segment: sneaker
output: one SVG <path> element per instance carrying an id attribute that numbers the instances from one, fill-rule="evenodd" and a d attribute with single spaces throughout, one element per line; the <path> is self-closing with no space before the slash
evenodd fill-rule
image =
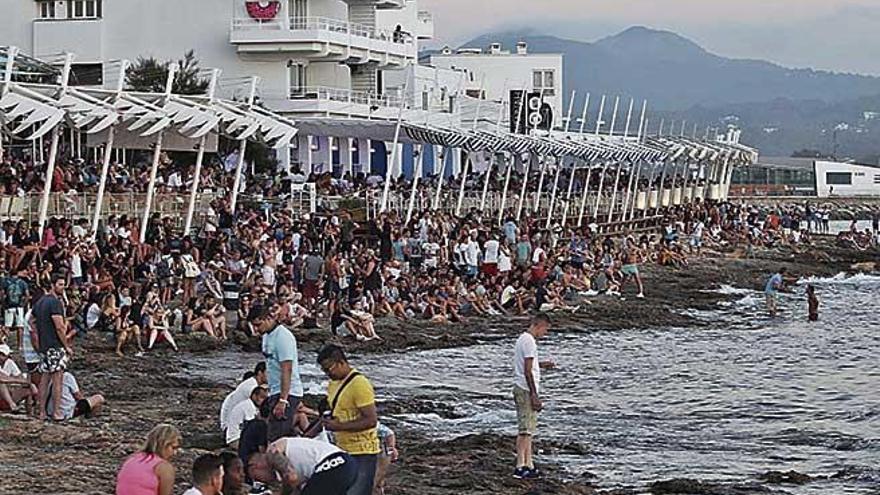
<path id="1" fill-rule="evenodd" d="M 249 492 L 248 491 L 249 495 L 271 495 L 271 492 L 267 486 L 259 482 L 254 482 L 253 486 Z"/>
<path id="2" fill-rule="evenodd" d="M 517 479 L 524 479 L 529 471 L 530 470 L 526 467 L 517 467 L 513 473 L 513 477 Z"/>
<path id="3" fill-rule="evenodd" d="M 541 478 L 541 472 L 536 468 L 525 468 L 525 471 L 521 479 L 533 480 Z"/>
<path id="4" fill-rule="evenodd" d="M 639 293 L 636 297 L 640 299 L 644 299 L 645 297 L 643 293 Z"/>

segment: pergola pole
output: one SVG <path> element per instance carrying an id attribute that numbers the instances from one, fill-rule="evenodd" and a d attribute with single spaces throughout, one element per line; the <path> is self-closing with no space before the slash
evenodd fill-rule
<path id="1" fill-rule="evenodd" d="M 437 210 L 439 207 L 441 196 L 442 186 L 445 180 L 446 160 L 446 148 L 441 146 L 438 152 L 435 148 L 435 167 L 437 162 L 436 158 L 439 157 L 440 164 L 441 164 L 434 201 L 432 206 L 432 210 Z"/>
<path id="2" fill-rule="evenodd" d="M 423 172 L 423 166 L 422 145 L 417 145 L 415 152 L 417 161 L 414 174 L 412 186 L 406 217 L 406 226 L 411 221 L 416 199 L 416 196 L 419 179 Z"/>
<path id="3" fill-rule="evenodd" d="M 145 207 L 140 230 L 139 242 L 145 242 L 147 231 L 155 189 L 155 183 L 161 152 L 164 135 L 164 129 L 159 131 L 155 145 L 147 192 Z M 165 91 L 164 102 L 167 103 L 172 93 L 174 77 L 177 69 L 177 65 L 171 64 L 168 69 Z"/>
<path id="4" fill-rule="evenodd" d="M 631 167 L 629 175 L 629 178 L 622 207 L 622 220 L 625 221 L 625 217 L 631 193 L 631 189 L 633 184 L 634 175 Z M 624 133 L 624 144 L 628 137 L 634 103 L 634 99 L 631 98 L 628 109 Z"/>
<path id="5" fill-rule="evenodd" d="M 566 199 L 562 215 L 562 219 L 561 223 L 564 227 L 567 221 L 568 212 L 571 204 L 571 199 L 573 188 L 575 175 L 577 170 L 577 161 L 573 161 L 570 173 L 569 182 Z"/>
<path id="6" fill-rule="evenodd" d="M 548 214 L 546 226 L 548 229 L 552 223 L 552 217 L 554 209 L 558 185 L 558 184 L 563 163 L 562 157 L 555 157 L 556 167 L 557 167 L 554 181 L 548 210 Z"/>
<path id="7" fill-rule="evenodd" d="M 540 163 L 541 166 L 539 179 L 538 186 L 533 207 L 533 213 L 537 214 L 540 209 L 540 200 L 543 189 L 543 185 L 547 166 L 547 155 L 543 155 L 541 158 Z"/>
<path id="8" fill-rule="evenodd" d="M 498 216 L 498 223 L 501 224 L 503 220 L 504 211 L 505 211 L 508 189 L 511 178 L 512 169 L 514 168 L 516 159 L 512 154 L 509 158 L 505 181 L 502 193 L 501 203 L 500 204 Z"/>
<path id="9" fill-rule="evenodd" d="M 582 199 L 578 219 L 577 226 L 581 227 L 588 197 L 588 191 L 591 179 L 592 165 L 588 164 L 587 173 L 586 177 L 583 191 L 582 195 Z"/>
<path id="10" fill-rule="evenodd" d="M 455 216 L 460 216 L 464 198 L 465 190 L 469 168 L 472 164 L 472 162 L 474 151 L 469 151 L 461 172 L 461 181 L 459 193 L 455 211 Z M 476 113 L 473 120 L 472 127 L 472 131 L 476 131 L 478 126 L 483 100 L 483 92 L 485 85 L 485 74 L 482 75 L 480 87 L 476 109 Z"/>
<path id="11" fill-rule="evenodd" d="M 62 123 L 60 123 L 53 129 L 50 147 L 49 159 L 47 167 L 44 187 L 40 203 L 38 222 L 38 234 L 42 241 L 43 234 L 48 213 L 48 207 L 50 198 L 55 167 L 57 159 L 57 153 Z M 62 80 L 59 98 L 63 97 L 67 91 L 73 58 L 73 54 L 67 53 L 65 56 L 65 60 L 62 73 Z"/>
<path id="12" fill-rule="evenodd" d="M 386 175 L 380 209 L 379 213 L 385 213 L 387 209 L 391 185 L 391 181 L 396 163 L 400 155 L 398 147 L 403 120 L 403 116 L 406 96 L 409 85 L 410 78 L 408 76 L 405 80 L 403 90 L 404 99 L 401 103 L 399 109 L 392 147 L 390 162 L 386 164 Z"/>
<path id="13" fill-rule="evenodd" d="M 0 99 L 6 96 L 11 85 L 15 59 L 18 53 L 18 48 L 14 46 L 7 47 L 7 57 L 4 74 L 4 83 L 0 91 Z M 0 127 L 0 161 L 2 161 L 4 157 L 4 153 L 2 129 Z"/>
<path id="14" fill-rule="evenodd" d="M 593 212 L 593 218 L 598 220 L 598 216 L 605 178 L 607 174 L 608 162 L 606 162 L 603 166 L 601 171 L 600 180 L 597 191 L 597 196 Z"/>
<path id="15" fill-rule="evenodd" d="M 645 206 L 643 210 L 642 218 L 647 218 L 649 207 L 650 207 L 652 191 L 654 187 L 653 184 L 656 173 L 656 164 L 651 162 L 651 172 L 649 178 L 648 187 L 646 193 L 646 199 Z"/>
<path id="16" fill-rule="evenodd" d="M 201 172 L 205 151 L 207 134 L 200 139 L 197 151 L 192 187 L 191 188 L 184 229 L 184 236 L 188 236 L 191 230 L 195 207 L 199 189 Z M 217 82 L 221 71 L 218 69 L 213 69 L 208 89 L 209 102 L 213 103 Z"/>
<path id="17" fill-rule="evenodd" d="M 106 187 L 106 181 L 109 170 L 110 160 L 112 154 L 115 137 L 115 128 L 118 123 L 111 126 L 108 130 L 108 138 L 105 149 L 96 201 L 95 211 L 92 226 L 92 240 L 96 238 L 100 219 L 102 214 L 103 203 Z M 129 60 L 120 60 L 120 70 L 116 90 L 116 99 L 118 100 L 121 95 L 124 88 L 125 75 L 129 65 Z"/>
<path id="18" fill-rule="evenodd" d="M 480 210 L 484 211 L 488 192 L 488 187 L 494 162 L 497 160 L 497 154 L 493 152 L 492 157 L 489 161 L 489 166 L 487 170 L 480 204 Z M 507 93 L 508 81 L 505 80 L 501 103 L 500 105 L 498 118 L 496 124 L 496 129 L 500 131 L 504 113 L 506 106 L 504 102 L 504 97 Z"/>
<path id="19" fill-rule="evenodd" d="M 232 195 L 230 205 L 230 212 L 234 215 L 236 211 L 238 196 L 240 192 L 243 169 L 247 145 L 247 139 L 241 139 L 240 143 L 238 161 L 234 178 Z M 248 100 L 248 110 L 252 109 L 256 95 L 256 91 L 260 78 L 252 75 L 251 80 L 250 92 Z"/>
<path id="20" fill-rule="evenodd" d="M 533 160 L 537 161 L 536 154 L 530 152 L 529 159 L 526 163 L 525 170 L 523 177 L 523 182 L 520 195 L 516 218 L 517 222 L 520 221 L 523 208 L 528 181 L 528 177 L 531 166 Z"/>
<path id="21" fill-rule="evenodd" d="M 623 166 L 623 162 L 619 162 L 616 176 L 614 184 L 612 191 L 611 201 L 609 207 L 607 219 L 607 223 L 611 223 L 613 215 L 615 209 L 618 189 L 619 184 Z"/>

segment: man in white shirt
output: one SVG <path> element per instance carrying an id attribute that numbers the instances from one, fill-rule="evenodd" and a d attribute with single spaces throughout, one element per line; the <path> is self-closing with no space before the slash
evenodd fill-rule
<path id="1" fill-rule="evenodd" d="M 470 276 L 476 276 L 479 264 L 480 249 L 479 244 L 475 239 L 475 236 L 471 236 L 465 245 L 464 253 L 464 257 L 466 265 L 467 273 Z"/>
<path id="2" fill-rule="evenodd" d="M 83 395 L 74 376 L 69 372 L 64 372 L 62 378 L 62 386 L 60 406 L 60 417 L 65 420 L 69 420 L 81 416 L 90 417 L 99 413 L 105 401 L 104 397 L 98 394 L 87 397 Z M 54 401 L 50 399 L 47 403 L 48 414 L 54 417 L 58 417 L 54 410 Z"/>
<path id="3" fill-rule="evenodd" d="M 499 252 L 500 244 L 494 237 L 485 242 L 484 247 L 483 272 L 487 275 L 493 277 L 498 273 Z"/>
<path id="4" fill-rule="evenodd" d="M 227 419 L 226 438 L 226 442 L 229 447 L 235 451 L 237 451 L 243 423 L 256 417 L 258 413 L 259 408 L 268 396 L 268 391 L 264 386 L 258 385 L 251 392 L 249 399 L 237 404 L 231 411 Z"/>
<path id="5" fill-rule="evenodd" d="M 551 325 L 549 318 L 542 313 L 534 317 L 528 330 L 521 335 L 516 342 L 514 356 L 514 397 L 517 411 L 518 433 L 516 444 L 517 466 L 513 476 L 522 479 L 534 479 L 540 477 L 540 473 L 535 469 L 532 457 L 532 440 L 537 428 L 537 415 L 542 409 L 543 405 L 539 395 L 540 391 L 540 378 L 541 368 L 550 369 L 554 367 L 554 363 L 547 361 L 539 363 L 537 349 L 537 340 L 547 335 Z"/>
<path id="6" fill-rule="evenodd" d="M 254 480 L 266 483 L 273 483 L 280 480 L 285 490 L 291 490 L 302 495 L 345 495 L 357 480 L 358 468 L 352 457 L 335 445 L 318 440 L 298 437 L 294 438 L 282 438 L 270 444 L 265 453 L 254 454 L 249 457 L 246 472 Z"/>
<path id="7" fill-rule="evenodd" d="M 224 471 L 222 458 L 214 454 L 205 454 L 195 459 L 192 469 L 193 487 L 182 494 L 184 495 L 222 495 Z"/>
<path id="8" fill-rule="evenodd" d="M 228 426 L 228 418 L 234 407 L 243 402 L 248 400 L 254 388 L 267 383 L 266 362 L 260 362 L 256 365 L 252 374 L 244 379 L 224 400 L 221 406 L 220 417 L 220 424 L 221 430 L 226 430 Z"/>

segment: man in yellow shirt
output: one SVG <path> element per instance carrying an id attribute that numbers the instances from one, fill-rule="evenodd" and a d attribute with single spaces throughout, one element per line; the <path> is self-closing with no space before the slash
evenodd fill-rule
<path id="1" fill-rule="evenodd" d="M 372 495 L 377 459 L 380 449 L 377 427 L 378 421 L 373 387 L 367 378 L 350 366 L 342 348 L 329 344 L 318 353 L 318 363 L 324 372 L 331 380 L 328 387 L 327 399 L 330 406 L 329 416 L 323 420 L 324 427 L 334 433 L 337 446 L 349 453 L 357 463 L 358 475 L 355 484 L 349 488 L 347 495 Z"/>

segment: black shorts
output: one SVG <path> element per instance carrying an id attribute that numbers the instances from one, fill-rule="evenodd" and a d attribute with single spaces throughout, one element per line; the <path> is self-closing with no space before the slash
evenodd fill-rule
<path id="1" fill-rule="evenodd" d="M 314 474 L 310 477 L 300 495 L 344 495 L 357 479 L 358 473 L 357 462 L 348 454 L 344 452 L 338 452 L 327 457 L 316 466 Z"/>
<path id="2" fill-rule="evenodd" d="M 507 302 L 501 305 L 505 309 L 511 309 L 515 307 L 517 303 L 517 299 L 514 297 L 507 301 Z"/>
<path id="3" fill-rule="evenodd" d="M 82 416 L 90 417 L 92 410 L 90 403 L 85 399 L 79 399 L 76 403 L 73 413 L 74 418 Z"/>

